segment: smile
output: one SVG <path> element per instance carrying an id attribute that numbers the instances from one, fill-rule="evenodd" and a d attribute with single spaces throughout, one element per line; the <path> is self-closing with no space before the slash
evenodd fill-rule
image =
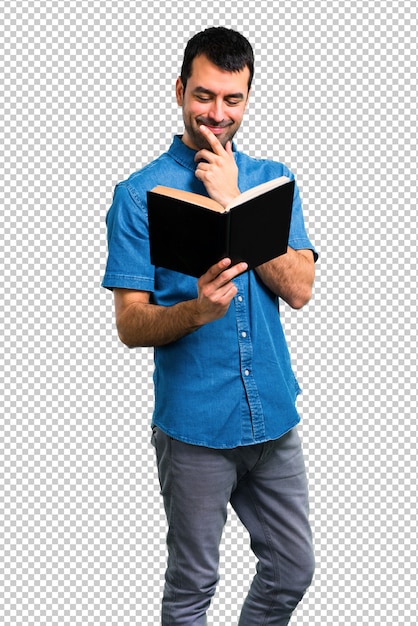
<path id="1" fill-rule="evenodd" d="M 231 123 L 233 122 L 228 122 L 214 123 L 209 120 L 200 118 L 197 118 L 196 121 L 200 126 L 202 124 L 213 131 L 214 129 L 219 131 L 223 130 L 233 124 Z"/>
<path id="2" fill-rule="evenodd" d="M 207 125 L 206 127 L 214 134 L 216 135 L 220 134 L 225 130 L 226 126 L 215 126 L 215 127 Z"/>

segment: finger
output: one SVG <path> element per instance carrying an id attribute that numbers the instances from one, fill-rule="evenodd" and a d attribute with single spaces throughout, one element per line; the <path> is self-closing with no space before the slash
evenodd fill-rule
<path id="1" fill-rule="evenodd" d="M 231 156 L 233 155 L 232 144 L 231 140 L 230 140 L 226 143 L 225 148 L 226 152 Z"/>
<path id="2" fill-rule="evenodd" d="M 225 283 L 230 281 L 234 278 L 246 271 L 248 268 L 248 264 L 245 262 L 240 262 L 224 270 L 219 276 L 223 279 Z"/>
<path id="3" fill-rule="evenodd" d="M 197 166 L 196 169 L 196 171 L 201 170 L 205 170 L 209 169 L 210 165 L 208 162 L 204 161 L 200 161 Z"/>
<path id="4" fill-rule="evenodd" d="M 199 129 L 205 137 L 210 145 L 212 149 L 216 154 L 220 155 L 224 153 L 224 149 L 222 145 L 216 136 L 204 125 L 200 125 Z"/>
<path id="5" fill-rule="evenodd" d="M 216 300 L 219 305 L 224 306 L 228 306 L 233 298 L 237 294 L 238 290 L 234 282 L 231 281 L 224 286 L 218 289 L 216 293 L 218 298 Z"/>
<path id="6" fill-rule="evenodd" d="M 200 279 L 206 282 L 210 282 L 214 280 L 218 276 L 227 268 L 231 265 L 231 259 L 227 258 L 224 258 L 217 263 L 210 267 L 207 271 Z"/>
<path id="7" fill-rule="evenodd" d="M 211 162 L 215 156 L 213 152 L 207 149 L 201 149 L 201 150 L 197 152 L 194 158 L 195 162 Z"/>
<path id="8" fill-rule="evenodd" d="M 201 278 L 202 282 L 214 282 L 216 279 L 219 285 L 225 284 L 229 282 L 234 278 L 248 269 L 248 263 L 242 262 L 231 266 L 231 259 L 226 258 L 211 266 Z"/>

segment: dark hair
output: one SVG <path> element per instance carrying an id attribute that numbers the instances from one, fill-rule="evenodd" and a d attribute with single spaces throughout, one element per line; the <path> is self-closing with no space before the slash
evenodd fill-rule
<path id="1" fill-rule="evenodd" d="M 181 78 L 184 90 L 192 71 L 192 65 L 194 58 L 201 55 L 205 55 L 213 64 L 226 71 L 235 72 L 241 71 L 247 66 L 250 72 L 248 87 L 250 89 L 254 72 L 254 59 L 253 50 L 248 40 L 242 35 L 236 31 L 222 27 L 211 27 L 193 36 L 188 42 L 185 49 L 183 62 L 181 70 Z"/>

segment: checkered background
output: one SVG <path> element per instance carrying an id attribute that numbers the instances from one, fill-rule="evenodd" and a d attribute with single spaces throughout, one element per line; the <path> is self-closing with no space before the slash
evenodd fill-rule
<path id="1" fill-rule="evenodd" d="M 388 2 L 323 0 L 188 2 L 5 0 L 0 11 L 1 34 L 0 95 L 0 157 L 2 218 L 0 224 L 1 307 L 0 508 L 0 623 L 7 625 L 158 625 L 165 560 L 165 522 L 148 432 L 153 400 L 151 351 L 125 349 L 115 335 L 112 295 L 100 287 L 107 251 L 104 219 L 116 183 L 167 149 L 173 134 L 182 130 L 181 113 L 175 104 L 174 87 L 186 41 L 201 28 L 220 24 L 239 29 L 255 45 L 256 67 L 253 98 L 236 143 L 252 155 L 285 161 L 295 172 L 302 194 L 308 231 L 320 253 L 313 299 L 302 311 L 283 310 L 284 323 L 296 372 L 304 391 L 297 404 L 303 417 L 300 427 L 308 469 L 317 565 L 315 580 L 291 622 L 302 625 L 415 625 L 417 621 L 417 358 L 417 10 L 415 1 Z M 222 545 L 221 582 L 210 613 L 210 624 L 235 624 L 255 567 L 246 534 L 231 510 Z"/>

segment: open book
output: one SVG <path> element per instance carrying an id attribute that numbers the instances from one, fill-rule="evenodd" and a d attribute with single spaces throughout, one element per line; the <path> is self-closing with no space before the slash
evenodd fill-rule
<path id="1" fill-rule="evenodd" d="M 168 187 L 158 186 L 147 192 L 151 262 L 155 265 L 194 276 L 199 277 L 208 270 L 211 265 L 226 257 L 231 258 L 233 264 L 242 261 L 246 261 L 251 269 L 286 252 L 287 248 L 295 181 L 283 176 L 257 186 L 239 195 L 225 208 L 209 197 Z"/>

